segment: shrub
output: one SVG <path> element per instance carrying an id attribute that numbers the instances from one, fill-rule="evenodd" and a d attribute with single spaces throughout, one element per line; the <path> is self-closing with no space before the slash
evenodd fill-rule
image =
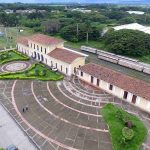
<path id="1" fill-rule="evenodd" d="M 29 71 L 27 70 L 24 72 L 25 76 L 29 76 Z"/>
<path id="2" fill-rule="evenodd" d="M 36 69 L 34 70 L 35 76 L 39 76 L 39 72 L 40 73 L 38 69 Z"/>
<path id="3" fill-rule="evenodd" d="M 131 129 L 127 127 L 124 127 L 122 130 L 122 134 L 125 139 L 127 140 L 131 140 L 132 139 L 134 135 L 134 131 Z"/>
<path id="4" fill-rule="evenodd" d="M 43 70 L 42 71 L 42 76 L 46 76 L 47 71 L 45 69 Z"/>
<path id="5" fill-rule="evenodd" d="M 121 144 L 124 145 L 126 144 L 126 140 L 123 136 L 120 141 Z"/>

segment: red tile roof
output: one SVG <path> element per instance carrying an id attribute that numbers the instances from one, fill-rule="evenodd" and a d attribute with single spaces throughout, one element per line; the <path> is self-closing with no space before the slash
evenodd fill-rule
<path id="1" fill-rule="evenodd" d="M 32 35 L 29 39 L 29 40 L 33 40 L 32 41 L 46 45 L 54 44 L 58 44 L 64 42 L 63 40 L 56 38 L 41 34 L 36 34 Z"/>
<path id="2" fill-rule="evenodd" d="M 17 43 L 24 44 L 22 45 L 28 46 L 28 38 L 26 37 L 20 37 L 17 39 Z"/>
<path id="3" fill-rule="evenodd" d="M 144 98 L 148 100 L 150 100 L 150 83 L 148 83 L 144 81 L 130 77 L 121 73 L 117 72 L 112 70 L 96 64 L 90 63 L 81 67 L 80 70 L 90 75 L 99 79 L 101 79 L 109 83 L 125 90 L 126 91 L 131 92 L 131 93 Z"/>
<path id="4" fill-rule="evenodd" d="M 52 51 L 49 53 L 48 54 L 49 56 L 59 60 L 70 64 L 71 63 L 76 59 L 79 57 L 84 57 L 81 55 L 68 50 L 59 48 L 56 48 L 56 49 Z"/>

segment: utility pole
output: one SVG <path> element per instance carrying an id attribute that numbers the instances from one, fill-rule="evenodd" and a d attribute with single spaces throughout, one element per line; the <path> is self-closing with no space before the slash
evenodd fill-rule
<path id="1" fill-rule="evenodd" d="M 77 39 L 79 35 L 79 23 L 77 23 L 77 32 L 76 30 L 77 34 Z"/>
<path id="2" fill-rule="evenodd" d="M 5 26 L 5 30 L 6 42 L 6 48 L 8 44 L 8 39 L 7 30 Z"/>
<path id="3" fill-rule="evenodd" d="M 147 10 L 145 16 L 145 24 L 147 20 L 147 16 L 149 7 L 147 7 Z"/>

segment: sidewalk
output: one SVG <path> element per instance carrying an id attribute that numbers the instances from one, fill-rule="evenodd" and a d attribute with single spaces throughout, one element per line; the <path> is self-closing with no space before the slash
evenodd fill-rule
<path id="1" fill-rule="evenodd" d="M 1 148 L 6 148 L 7 146 L 12 144 L 18 147 L 19 149 L 20 150 L 37 150 L 37 148 L 30 142 L 28 138 L 18 126 L 5 110 L 0 104 L 0 148 L 3 147 Z"/>

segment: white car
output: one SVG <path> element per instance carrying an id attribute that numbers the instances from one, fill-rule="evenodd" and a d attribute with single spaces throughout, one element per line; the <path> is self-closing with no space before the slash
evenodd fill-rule
<path id="1" fill-rule="evenodd" d="M 59 70 L 55 67 L 51 67 L 52 71 L 57 72 Z"/>
<path id="2" fill-rule="evenodd" d="M 18 150 L 18 148 L 14 145 L 10 145 L 5 149 L 8 150 Z"/>

